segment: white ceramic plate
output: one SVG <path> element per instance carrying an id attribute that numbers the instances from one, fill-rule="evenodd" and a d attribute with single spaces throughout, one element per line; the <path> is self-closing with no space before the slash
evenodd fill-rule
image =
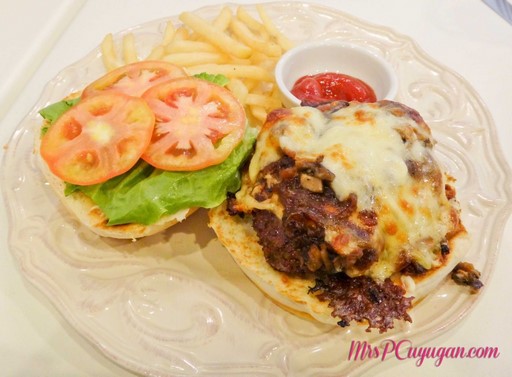
<path id="1" fill-rule="evenodd" d="M 379 365 L 378 361 L 358 362 L 346 361 L 351 340 L 409 339 L 417 346 L 455 325 L 472 307 L 480 295 L 471 296 L 450 281 L 412 310 L 413 325 L 399 327 L 383 335 L 365 333 L 353 327 L 346 329 L 326 327 L 292 316 L 274 305 L 242 274 L 207 226 L 206 212 L 199 211 L 185 222 L 165 232 L 136 242 L 102 239 L 90 233 L 68 215 L 44 180 L 32 151 L 33 141 L 41 121 L 36 111 L 82 87 L 104 71 L 98 48 L 61 73 L 48 84 L 40 100 L 15 131 L 5 154 L 2 169 L 3 194 L 10 214 L 9 244 L 24 276 L 44 293 L 76 330 L 114 361 L 135 372 L 155 376 L 224 375 L 230 374 L 254 376 L 359 374 Z M 267 11 L 284 33 L 297 41 L 332 38 L 364 45 L 389 61 L 397 71 L 400 81 L 397 99 L 418 110 L 430 125 L 438 142 L 437 154 L 445 168 L 457 178 L 458 197 L 462 205 L 463 219 L 473 239 L 466 258 L 482 272 L 484 284 L 492 272 L 500 237 L 511 208 L 511 175 L 499 149 L 492 120 L 477 94 L 461 77 L 426 56 L 412 40 L 389 29 L 369 24 L 338 11 L 310 4 L 296 3 L 274 3 L 265 5 Z M 160 40 L 166 20 L 157 20 L 128 30 L 115 36 L 118 41 L 126 32 L 133 32 L 142 51 Z M 219 13 L 221 5 L 197 10 L 198 14 L 210 18 Z M 253 13 L 254 6 L 246 6 Z"/>

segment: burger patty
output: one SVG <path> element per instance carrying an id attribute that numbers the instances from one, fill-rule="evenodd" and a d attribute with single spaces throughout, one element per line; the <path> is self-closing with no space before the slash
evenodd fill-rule
<path id="1" fill-rule="evenodd" d="M 317 161 L 297 161 L 286 155 L 277 161 L 270 164 L 260 172 L 255 198 L 260 201 L 268 200 L 272 195 L 277 195 L 284 209 L 282 218 L 277 217 L 271 210 L 252 210 L 253 227 L 257 234 L 267 262 L 275 269 L 285 273 L 303 276 L 314 276 L 317 284 L 309 291 L 322 301 L 329 301 L 329 306 L 333 308 L 332 316 L 340 319 L 338 324 L 344 328 L 353 320 L 360 322 L 367 319 L 369 325 L 368 330 L 377 327 L 381 333 L 392 328 L 394 319 L 411 320 L 407 312 L 411 304 L 412 298 L 406 298 L 404 289 L 392 283 L 389 279 L 381 283 L 365 276 L 349 277 L 343 272 L 346 267 L 355 267 L 364 270 L 377 260 L 377 251 L 372 248 L 369 241 L 377 222 L 376 215 L 371 211 L 357 212 L 357 196 L 351 195 L 341 202 L 329 185 L 334 176 Z M 355 244 L 348 253 L 341 255 L 335 251 L 332 245 L 325 240 L 326 229 L 334 229 Z M 229 200 L 228 209 L 232 214 L 236 213 L 236 205 L 234 200 Z"/>
<path id="2" fill-rule="evenodd" d="M 329 274 L 339 272 L 353 265 L 363 270 L 376 261 L 377 253 L 370 245 L 370 239 L 377 222 L 375 215 L 370 210 L 356 215 L 357 197 L 351 194 L 344 200 L 340 201 L 329 185 L 334 176 L 317 161 L 295 161 L 287 155 L 275 162 L 270 164 L 261 172 L 256 199 L 262 201 L 275 194 L 284 208 L 282 220 L 272 212 L 265 210 L 253 210 L 253 227 L 257 233 L 267 261 L 274 269 L 282 272 L 294 274 L 325 273 Z M 326 229 L 330 229 L 344 237 L 343 245 L 353 244 L 341 255 L 335 251 L 332 244 L 336 244 L 336 239 L 330 243 L 325 241 Z M 357 222 L 352 218 L 357 215 Z"/>

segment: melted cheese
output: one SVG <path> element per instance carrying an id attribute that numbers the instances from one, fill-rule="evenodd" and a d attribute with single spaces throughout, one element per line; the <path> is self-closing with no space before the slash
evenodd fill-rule
<path id="1" fill-rule="evenodd" d="M 405 143 L 399 130 L 404 127 L 415 130 L 420 134 L 426 132 L 411 118 L 383 110 L 378 105 L 352 104 L 327 117 L 317 109 L 304 107 L 292 109 L 293 114 L 279 121 L 268 130 L 264 131 L 259 139 L 255 154 L 250 165 L 250 181 L 254 182 L 259 171 L 268 164 L 278 159 L 285 153 L 294 157 L 314 160 L 321 156 L 323 165 L 335 175 L 332 187 L 341 201 L 354 192 L 358 200 L 358 210 L 374 210 L 378 216 L 377 239 L 381 240 L 379 260 L 366 271 L 345 271 L 350 275 L 365 274 L 377 279 L 384 279 L 395 273 L 400 259 L 406 256 L 428 269 L 440 264 L 439 246 L 452 226 L 450 219 L 451 205 L 444 194 L 444 182 L 435 182 L 427 177 L 412 177 L 408 169 L 407 161 L 412 161 L 438 169 L 429 149 L 419 137 L 412 137 Z M 244 199 L 247 191 L 238 198 L 249 206 L 254 204 L 253 200 Z M 277 206 L 274 201 L 266 207 Z"/>

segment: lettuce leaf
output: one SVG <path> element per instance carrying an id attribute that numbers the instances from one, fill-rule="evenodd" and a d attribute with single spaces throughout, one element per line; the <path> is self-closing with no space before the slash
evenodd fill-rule
<path id="1" fill-rule="evenodd" d="M 193 76 L 213 83 L 218 85 L 223 86 L 227 85 L 229 82 L 229 78 L 222 74 L 212 74 L 205 72 L 204 72 L 197 74 Z"/>
<path id="2" fill-rule="evenodd" d="M 249 126 L 245 137 L 223 163 L 200 170 L 191 172 L 174 172 L 157 169 L 141 160 L 128 172 L 113 178 L 103 183 L 89 186 L 67 185 L 66 195 L 79 190 L 89 197 L 101 208 L 109 220 L 107 224 L 112 225 L 131 223 L 152 224 L 159 220 L 162 216 L 175 213 L 181 210 L 195 207 L 212 208 L 222 203 L 226 198 L 227 192 L 235 192 L 239 189 L 241 184 L 240 167 L 250 154 L 258 132 Z"/>
<path id="3" fill-rule="evenodd" d="M 79 101 L 80 97 L 68 100 L 63 100 L 52 104 L 40 110 L 39 113 L 43 118 L 47 120 L 52 124 L 57 120 L 57 118 Z"/>
<path id="4" fill-rule="evenodd" d="M 52 125 L 61 115 L 75 104 L 80 100 L 80 97 L 68 100 L 63 100 L 52 104 L 40 110 L 39 113 L 47 122 L 41 129 L 41 136 L 46 133 L 50 125 Z"/>

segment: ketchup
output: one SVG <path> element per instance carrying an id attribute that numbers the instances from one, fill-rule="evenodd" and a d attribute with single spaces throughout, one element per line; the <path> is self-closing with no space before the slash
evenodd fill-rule
<path id="1" fill-rule="evenodd" d="M 362 80 L 349 75 L 331 72 L 303 76 L 296 81 L 291 91 L 292 94 L 300 100 L 308 102 L 319 103 L 337 100 L 365 102 L 376 102 L 376 96 L 372 88 Z"/>

